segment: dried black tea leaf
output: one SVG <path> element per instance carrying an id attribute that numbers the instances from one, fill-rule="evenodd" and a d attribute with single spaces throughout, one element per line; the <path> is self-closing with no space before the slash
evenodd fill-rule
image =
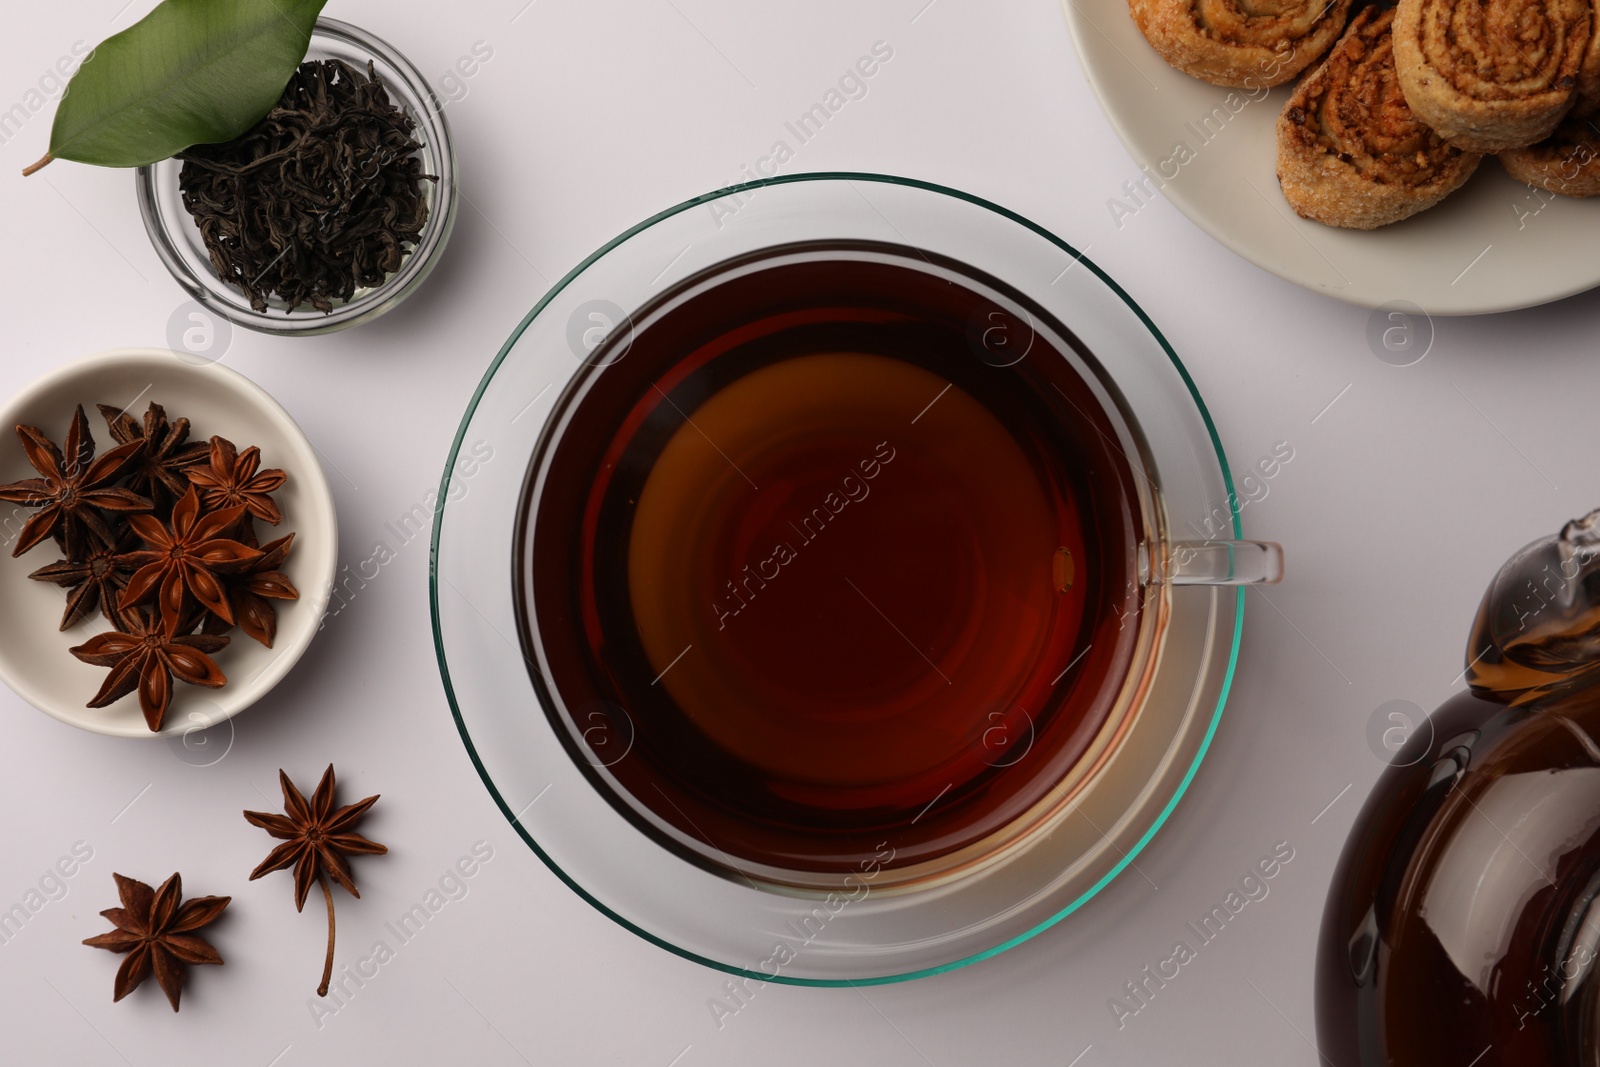
<path id="1" fill-rule="evenodd" d="M 421 182 L 437 178 L 424 174 L 413 120 L 393 104 L 370 61 L 365 75 L 339 60 L 307 61 L 292 76 L 279 103 L 255 127 L 231 142 L 194 146 L 181 154 L 180 188 L 184 205 L 197 224 L 218 277 L 244 291 L 256 311 L 264 312 L 274 294 L 291 310 L 305 303 L 327 314 L 359 289 L 382 284 L 416 245 L 429 213 Z"/>

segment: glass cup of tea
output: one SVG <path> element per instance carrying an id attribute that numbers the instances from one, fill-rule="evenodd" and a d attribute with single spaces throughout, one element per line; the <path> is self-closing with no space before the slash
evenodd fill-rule
<path id="1" fill-rule="evenodd" d="M 464 735 L 508 815 L 547 861 L 610 915 L 668 947 L 723 968 L 791 982 L 880 980 L 936 970 L 996 951 L 1074 910 L 1128 863 L 1169 814 L 1209 743 L 1233 670 L 1244 584 L 1278 581 L 1283 557 L 1277 544 L 1242 540 L 1223 453 L 1186 372 L 1136 307 L 1087 260 L 1029 223 L 975 199 L 911 182 L 862 176 L 805 176 L 703 198 L 626 234 L 579 269 L 532 314 L 491 371 L 457 446 L 481 433 L 505 462 L 440 516 L 435 588 L 442 662 Z M 521 654 L 521 663 L 469 651 L 475 615 Z M 776 968 L 763 965 L 782 929 L 803 946 Z"/>

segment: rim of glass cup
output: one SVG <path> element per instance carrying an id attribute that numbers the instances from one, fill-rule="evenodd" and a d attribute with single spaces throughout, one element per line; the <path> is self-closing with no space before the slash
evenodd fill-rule
<path id="1" fill-rule="evenodd" d="M 1057 246 L 1087 268 L 1122 301 L 1154 338 L 1180 377 L 1205 426 L 1226 490 L 1233 538 L 1243 538 L 1236 491 L 1228 462 L 1211 414 L 1189 372 L 1161 331 L 1126 291 L 1100 267 L 1072 245 L 1026 217 L 976 195 L 926 180 L 866 172 L 829 171 L 782 175 L 728 186 L 691 198 L 648 217 L 614 237 L 569 270 L 528 312 L 503 344 L 475 390 L 455 434 L 439 485 L 439 507 L 434 516 L 430 548 L 429 599 L 436 658 L 452 716 L 475 770 L 509 824 L 532 851 L 567 887 L 605 916 L 646 941 L 683 958 L 725 973 L 766 982 L 821 988 L 855 987 L 905 982 L 950 971 L 996 956 L 1044 932 L 1083 907 L 1135 861 L 1175 811 L 1208 753 L 1232 687 L 1241 643 L 1246 588 L 1236 587 L 1230 648 L 1216 701 L 1193 759 L 1151 824 L 1102 877 L 1046 920 L 996 945 L 949 962 L 896 974 L 851 978 L 818 978 L 769 973 L 735 966 L 679 946 L 623 916 L 593 895 L 553 859 L 525 828 L 488 773 L 463 718 L 448 666 L 440 617 L 438 555 L 451 478 L 472 419 L 500 367 L 531 323 L 562 291 L 592 265 L 630 239 L 666 219 L 727 196 L 762 188 L 809 181 L 858 181 L 903 186 L 952 197 L 994 213 Z"/>
<path id="2" fill-rule="evenodd" d="M 453 229 L 458 204 L 455 156 L 443 107 L 421 73 L 405 56 L 381 39 L 349 23 L 323 18 L 316 22 L 306 59 L 329 58 L 373 60 L 393 101 L 414 119 L 426 171 L 439 179 L 422 183 L 430 214 L 415 248 L 407 254 L 398 269 L 377 286 L 361 289 L 326 315 L 305 304 L 291 312 L 274 296 L 266 312 L 255 312 L 244 293 L 219 279 L 197 238 L 192 218 L 182 207 L 176 188 L 180 163 L 173 158 L 136 169 L 137 199 L 145 227 L 158 256 L 176 281 L 197 303 L 235 324 L 264 333 L 285 336 L 309 336 L 332 332 L 372 320 L 392 309 L 419 287 L 435 266 Z"/>

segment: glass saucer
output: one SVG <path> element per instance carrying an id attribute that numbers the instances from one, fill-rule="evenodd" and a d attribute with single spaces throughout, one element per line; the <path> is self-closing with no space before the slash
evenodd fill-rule
<path id="1" fill-rule="evenodd" d="M 1167 612 L 1146 697 L 1102 767 L 1027 845 L 956 878 L 912 887 L 874 886 L 871 871 L 850 892 L 782 888 L 724 876 L 663 848 L 617 811 L 563 745 L 532 681 L 514 603 L 516 528 L 530 461 L 565 387 L 594 358 L 625 358 L 626 344 L 599 344 L 632 328 L 631 312 L 674 285 L 727 259 L 794 242 L 861 241 L 888 243 L 963 262 L 1014 287 L 1074 332 L 1137 427 L 1164 529 L 1239 538 L 1238 508 L 1222 447 L 1192 380 L 1152 323 L 1115 282 L 1069 245 L 1013 212 L 968 194 L 918 181 L 881 175 L 834 173 L 785 176 L 724 189 L 678 205 L 630 229 L 587 258 L 539 301 L 502 348 L 472 399 L 450 452 L 435 517 L 430 589 L 436 647 L 445 688 L 468 753 L 501 810 L 531 849 L 582 898 L 641 937 L 701 964 L 757 979 L 805 985 L 870 984 L 927 976 L 995 955 L 1070 916 L 1133 862 L 1174 810 L 1211 742 L 1232 680 L 1242 624 L 1244 590 L 1217 586 L 1161 586 Z M 627 738 L 618 737 L 615 758 L 626 758 Z"/>

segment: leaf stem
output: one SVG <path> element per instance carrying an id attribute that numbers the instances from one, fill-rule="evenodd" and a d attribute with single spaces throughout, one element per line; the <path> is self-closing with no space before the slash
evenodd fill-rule
<path id="1" fill-rule="evenodd" d="M 44 167 L 53 161 L 53 155 L 47 153 L 44 157 L 23 169 L 22 176 L 26 177 L 31 175 Z"/>
<path id="2" fill-rule="evenodd" d="M 318 880 L 326 901 L 328 918 L 328 929 L 327 952 L 321 982 L 317 991 L 319 996 L 326 996 L 329 988 L 334 957 L 335 939 L 335 917 L 334 904 L 330 889 L 324 873 L 319 869 Z"/>

